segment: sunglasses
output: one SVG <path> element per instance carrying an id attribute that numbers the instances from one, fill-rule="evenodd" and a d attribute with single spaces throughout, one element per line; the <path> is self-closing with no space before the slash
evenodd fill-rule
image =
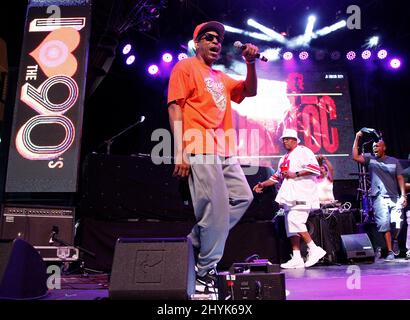
<path id="1" fill-rule="evenodd" d="M 223 39 L 223 37 L 218 36 L 220 35 L 215 35 L 207 33 L 205 33 L 205 35 L 201 38 L 204 39 L 209 42 L 211 42 L 215 39 L 219 42 L 217 43 L 222 43 Z"/>

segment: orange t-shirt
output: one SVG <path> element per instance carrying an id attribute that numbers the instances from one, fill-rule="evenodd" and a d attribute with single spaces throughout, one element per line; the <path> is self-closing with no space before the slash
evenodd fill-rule
<path id="1" fill-rule="evenodd" d="M 168 103 L 175 101 L 182 108 L 183 130 L 183 139 L 186 152 L 194 154 L 216 154 L 226 156 L 231 156 L 236 154 L 236 134 L 233 127 L 232 118 L 231 99 L 239 104 L 245 98 L 244 93 L 244 81 L 233 79 L 222 72 L 213 69 L 195 57 L 191 57 L 180 61 L 175 65 L 170 76 L 168 92 Z"/>

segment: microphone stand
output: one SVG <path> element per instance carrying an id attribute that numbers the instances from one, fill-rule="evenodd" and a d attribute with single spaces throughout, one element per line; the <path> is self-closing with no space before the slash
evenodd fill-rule
<path id="1" fill-rule="evenodd" d="M 53 230 L 51 234 L 51 239 L 50 237 L 49 243 L 54 245 L 54 243 L 56 243 L 61 246 L 77 248 L 79 251 L 89 255 L 94 258 L 96 257 L 96 254 L 82 247 L 77 245 L 78 246 L 71 245 L 62 240 L 57 238 L 56 235 L 58 234 L 58 230 Z M 84 259 L 79 257 L 80 264 L 79 269 L 82 270 L 83 275 L 85 276 L 87 275 L 86 271 L 90 271 L 98 273 L 103 273 L 100 271 L 94 270 L 86 268 L 85 267 Z M 69 267 L 69 262 L 64 262 L 64 266 L 63 271 L 67 271 Z"/>
<path id="2" fill-rule="evenodd" d="M 360 172 L 361 174 L 359 178 L 360 189 L 361 195 L 362 193 L 361 200 L 362 210 L 361 219 L 361 223 L 362 223 L 370 218 L 369 214 L 371 210 L 370 206 L 371 206 L 369 199 L 368 190 L 369 192 L 368 187 L 366 175 L 366 170 L 364 165 L 363 164 L 359 164 Z M 362 146 L 362 156 L 364 153 L 365 145 L 366 145 L 373 141 L 371 140 L 368 141 L 363 143 Z M 365 219 L 363 219 L 363 215 L 365 215 Z"/>
<path id="3" fill-rule="evenodd" d="M 109 139 L 103 142 L 98 148 L 105 144 L 107 145 L 106 154 L 109 155 L 110 155 L 111 150 L 111 146 L 115 139 L 122 135 L 137 125 L 141 123 L 146 119 L 142 117 L 137 121 L 120 132 Z"/>

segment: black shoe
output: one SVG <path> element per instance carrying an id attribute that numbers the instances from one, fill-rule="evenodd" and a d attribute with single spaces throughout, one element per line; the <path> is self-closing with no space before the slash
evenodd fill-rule
<path id="1" fill-rule="evenodd" d="M 196 283 L 196 293 L 208 294 L 212 294 L 217 293 L 217 272 L 215 268 L 211 268 L 204 276 L 198 276 L 197 274 Z"/>

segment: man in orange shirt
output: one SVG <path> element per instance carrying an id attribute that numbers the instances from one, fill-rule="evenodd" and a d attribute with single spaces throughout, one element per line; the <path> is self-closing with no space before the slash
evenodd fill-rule
<path id="1" fill-rule="evenodd" d="M 193 36 L 197 56 L 180 61 L 174 66 L 169 80 L 168 101 L 168 109 L 171 128 L 174 134 L 175 150 L 175 165 L 174 176 L 188 179 L 195 214 L 197 222 L 189 236 L 197 254 L 197 283 L 204 285 L 205 292 L 214 289 L 216 277 L 216 265 L 222 257 L 226 240 L 230 229 L 239 221 L 252 201 L 253 196 L 242 169 L 236 159 L 236 137 L 232 121 L 231 99 L 239 104 L 246 97 L 255 96 L 257 92 L 257 79 L 255 67 L 255 59 L 259 48 L 248 43 L 242 53 L 247 66 L 247 75 L 244 81 L 234 80 L 222 72 L 212 69 L 212 64 L 219 58 L 225 30 L 223 24 L 216 21 L 209 21 L 196 26 Z"/>

